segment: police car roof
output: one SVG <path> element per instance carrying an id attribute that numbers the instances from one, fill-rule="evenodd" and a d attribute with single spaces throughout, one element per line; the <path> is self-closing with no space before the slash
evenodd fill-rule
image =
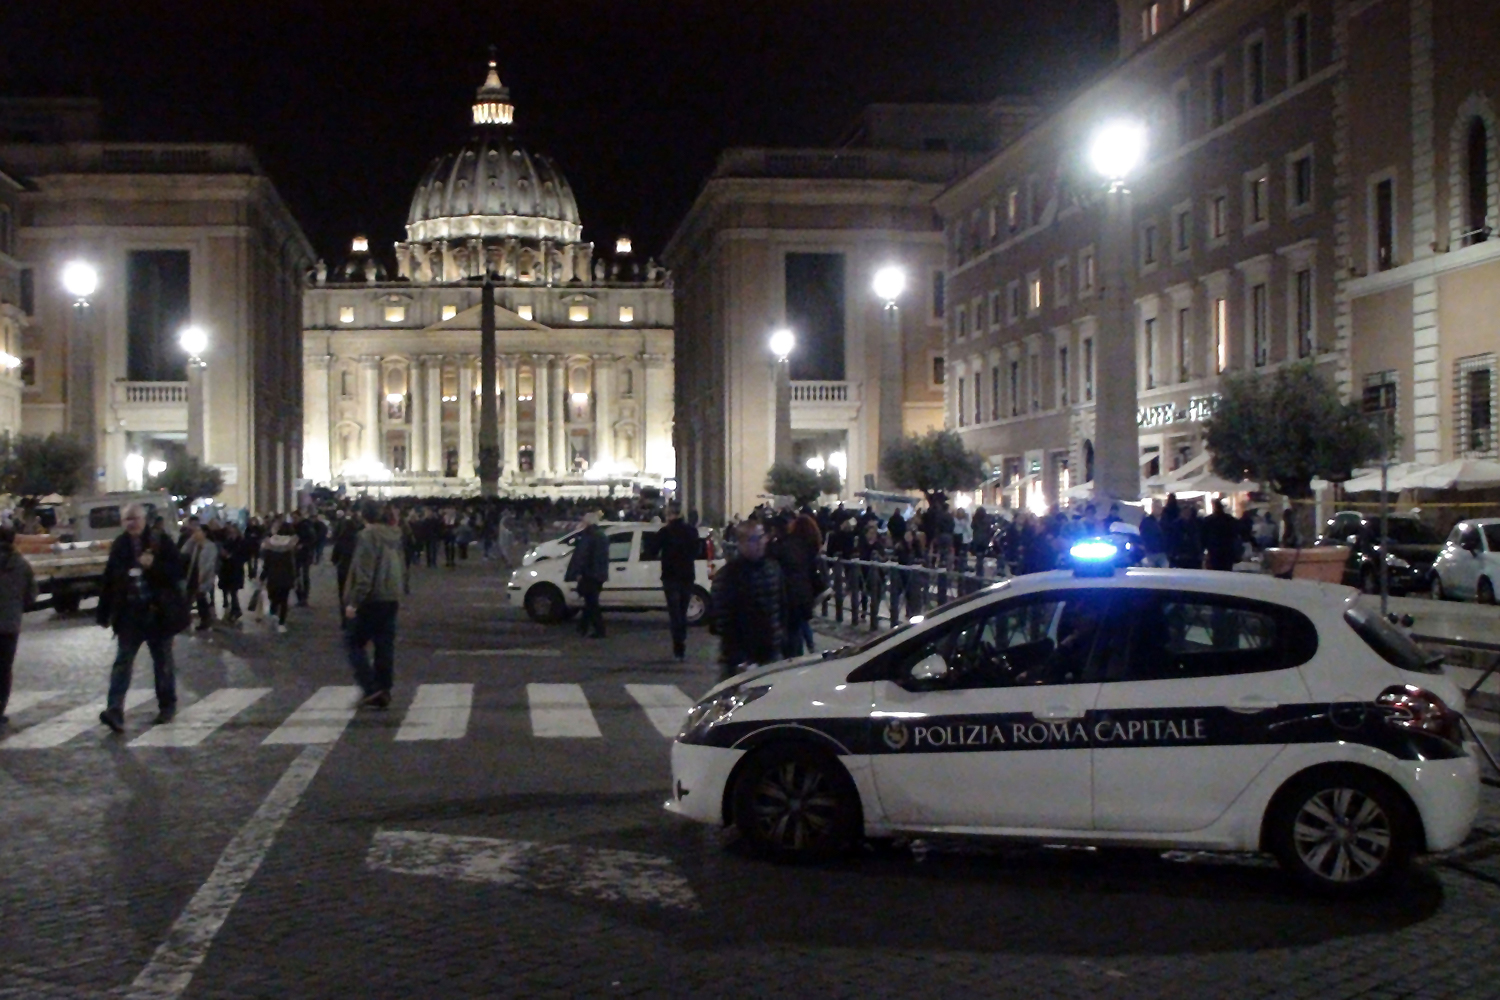
<path id="1" fill-rule="evenodd" d="M 1307 580 L 1286 580 L 1264 574 L 1184 569 L 1164 569 L 1133 567 L 1114 571 L 1113 575 L 1092 577 L 1076 575 L 1073 570 L 1063 569 L 1012 577 L 1009 593 L 1024 593 L 1066 585 L 1070 587 L 1090 588 L 1128 586 L 1162 589 L 1184 589 L 1266 599 L 1284 603 L 1328 600 L 1345 601 L 1358 593 L 1353 587 Z"/>

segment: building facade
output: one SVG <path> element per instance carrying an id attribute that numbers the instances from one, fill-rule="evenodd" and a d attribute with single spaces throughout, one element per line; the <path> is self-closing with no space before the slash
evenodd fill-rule
<path id="1" fill-rule="evenodd" d="M 673 476 L 673 306 L 669 275 L 653 261 L 638 262 L 626 237 L 605 254 L 585 240 L 574 196 L 554 163 L 521 147 L 514 132 L 514 108 L 493 64 L 472 108 L 473 135 L 459 150 L 434 160 L 417 186 L 407 221 L 407 239 L 395 244 L 396 273 L 389 275 L 362 237 L 354 239 L 349 260 L 332 270 L 319 263 L 303 303 L 304 477 L 314 483 L 358 485 L 378 483 L 388 492 L 471 492 L 478 489 L 481 287 L 486 275 L 495 284 L 502 483 L 511 492 L 552 492 L 609 483 L 623 486 L 662 485 Z"/>
<path id="2" fill-rule="evenodd" d="M 33 277 L 19 260 L 19 201 L 23 188 L 19 181 L 0 171 L 0 435 L 16 435 L 22 431 L 22 347 L 24 331 L 29 325 L 34 307 Z"/>
<path id="3" fill-rule="evenodd" d="M 0 318 L 19 309 L 21 428 L 28 433 L 66 432 L 80 438 L 93 455 L 94 486 L 101 490 L 137 488 L 155 465 L 187 447 L 190 419 L 203 421 L 202 460 L 223 470 L 226 486 L 219 499 L 229 506 L 265 510 L 286 509 L 293 501 L 301 448 L 300 323 L 302 278 L 313 256 L 310 246 L 247 146 L 104 142 L 99 139 L 97 102 L 85 100 L 7 100 L 0 103 L 0 166 L 20 184 L 13 198 L 14 251 L 0 250 L 0 289 L 9 256 L 20 306 L 0 306 Z M 202 413 L 189 414 L 186 355 L 177 344 L 182 327 L 198 325 L 208 333 Z M 98 272 L 98 289 L 81 308 L 60 284 L 62 269 L 72 261 L 86 261 Z"/>
<path id="4" fill-rule="evenodd" d="M 1204 461 L 1201 427 L 1226 371 L 1263 371 L 1305 359 L 1325 369 L 1348 397 L 1377 382 L 1396 382 L 1403 457 L 1426 462 L 1494 452 L 1495 352 L 1500 341 L 1497 223 L 1495 98 L 1500 72 L 1482 57 L 1500 37 L 1500 21 L 1485 0 L 1120 0 L 1122 55 L 1116 67 L 936 199 L 945 226 L 949 280 L 947 422 L 993 465 L 1012 502 L 1052 504 L 1071 486 L 1092 479 L 1095 443 L 1134 448 L 1143 477 Z M 1146 162 L 1128 182 L 1132 214 L 1124 277 L 1132 314 L 1125 324 L 1112 323 L 1102 308 L 1106 222 L 1104 184 L 1083 162 L 1090 137 L 1103 123 L 1123 116 L 1145 122 L 1150 137 Z M 1096 361 L 1116 329 L 1134 340 L 1136 426 L 1097 426 L 1093 415 L 1100 381 L 1122 377 Z"/>
<path id="5" fill-rule="evenodd" d="M 750 511 L 760 501 L 775 454 L 775 370 L 767 339 L 774 329 L 789 328 L 798 342 L 790 358 L 792 461 L 839 469 L 847 494 L 879 479 L 881 392 L 899 392 L 901 433 L 920 433 L 943 425 L 945 278 L 946 257 L 932 199 L 993 147 L 1019 133 L 1036 113 L 1030 105 L 1000 100 L 981 106 L 878 105 L 869 108 L 836 149 L 735 149 L 724 152 L 664 255 L 674 269 L 677 325 L 676 445 L 683 502 L 713 523 Z M 907 281 L 896 312 L 889 314 L 870 286 L 877 268 L 900 266 Z M 882 350 L 893 318 L 898 349 Z"/>

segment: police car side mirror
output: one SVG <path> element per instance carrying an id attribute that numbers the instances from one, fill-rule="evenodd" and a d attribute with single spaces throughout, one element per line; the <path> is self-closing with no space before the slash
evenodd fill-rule
<path id="1" fill-rule="evenodd" d="M 948 664 L 944 657 L 933 651 L 920 659 L 910 667 L 907 673 L 907 677 L 912 684 L 919 687 L 930 686 L 941 682 L 947 678 L 950 672 Z"/>

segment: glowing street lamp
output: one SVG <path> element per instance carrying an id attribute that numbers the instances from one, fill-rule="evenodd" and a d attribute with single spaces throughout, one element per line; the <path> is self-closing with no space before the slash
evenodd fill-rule
<path id="1" fill-rule="evenodd" d="M 774 402 L 774 462 L 789 464 L 793 461 L 791 421 L 791 388 L 789 356 L 795 348 L 796 340 L 794 333 L 788 328 L 778 328 L 771 333 L 768 344 L 775 361 L 773 368 Z"/>
<path id="2" fill-rule="evenodd" d="M 192 362 L 201 364 L 202 355 L 207 352 L 208 338 L 206 331 L 202 327 L 191 325 L 181 330 L 179 334 L 179 345 L 188 355 Z"/>
<path id="3" fill-rule="evenodd" d="M 904 268 L 891 264 L 880 267 L 872 278 L 872 291 L 884 303 L 880 369 L 878 421 L 878 455 L 884 456 L 890 447 L 902 438 L 904 431 L 904 351 L 902 341 L 900 309 L 897 300 L 905 293 L 907 278 Z M 886 487 L 894 487 L 886 470 L 882 468 L 879 476 Z"/>
<path id="4" fill-rule="evenodd" d="M 208 334 L 201 326 L 189 325 L 179 332 L 178 341 L 180 348 L 189 355 L 187 364 L 188 386 L 188 454 L 202 461 L 206 461 L 207 417 L 203 386 L 205 363 L 202 359 L 208 348 Z"/>
<path id="5" fill-rule="evenodd" d="M 1121 120 L 1107 123 L 1096 132 L 1090 146 L 1088 157 L 1092 168 L 1113 186 L 1121 184 L 1137 170 L 1144 161 L 1147 150 L 1147 133 L 1144 126 L 1136 122 Z"/>
<path id="6" fill-rule="evenodd" d="M 795 337 L 792 331 L 782 327 L 772 333 L 769 340 L 770 351 L 776 356 L 778 362 L 785 362 L 795 347 Z"/>
<path id="7" fill-rule="evenodd" d="M 88 300 L 98 288 L 99 278 L 97 269 L 90 263 L 80 260 L 75 260 L 67 263 L 62 269 L 61 278 L 64 289 L 75 298 L 75 304 L 86 306 Z"/>
<path id="8" fill-rule="evenodd" d="M 877 270 L 873 278 L 872 287 L 877 297 L 889 306 L 893 306 L 905 291 L 906 283 L 906 276 L 904 270 L 898 266 L 888 265 Z"/>

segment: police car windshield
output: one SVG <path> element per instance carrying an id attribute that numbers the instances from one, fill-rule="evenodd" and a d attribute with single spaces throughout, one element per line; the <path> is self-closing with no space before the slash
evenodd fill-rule
<path id="1" fill-rule="evenodd" d="M 892 638 L 907 633 L 922 622 L 908 622 L 887 631 L 877 633 L 863 641 L 827 651 L 823 654 L 824 659 L 832 659 L 843 658 L 860 654 Z M 925 622 L 948 611 L 968 605 L 993 594 L 997 584 L 985 587 L 973 593 L 955 599 L 937 607 L 921 616 Z"/>

